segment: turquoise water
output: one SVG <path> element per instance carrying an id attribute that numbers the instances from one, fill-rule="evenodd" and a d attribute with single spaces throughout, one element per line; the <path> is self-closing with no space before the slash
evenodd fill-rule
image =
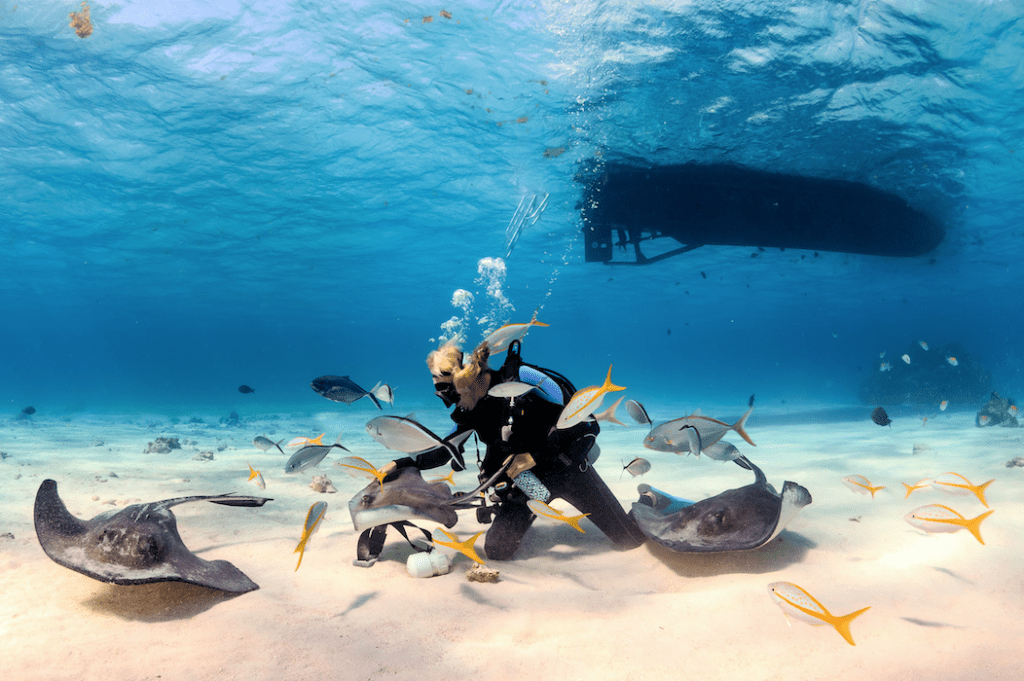
<path id="1" fill-rule="evenodd" d="M 0 407 L 12 415 L 32 404 L 43 416 L 81 412 L 314 411 L 327 406 L 308 386 L 318 374 L 347 374 L 368 389 L 380 379 L 396 387 L 396 411 L 433 400 L 423 361 L 451 317 L 463 319 L 470 346 L 495 322 L 527 321 L 535 309 L 550 326 L 527 337 L 526 359 L 559 369 L 580 385 L 599 382 L 612 362 L 615 379 L 645 399 L 727 404 L 738 414 L 752 392 L 764 405 L 856 404 L 858 384 L 884 349 L 894 361 L 912 342 L 959 343 L 992 373 L 993 389 L 1021 394 L 1022 166 L 1024 33 L 1019 2 L 546 2 L 352 2 L 95 2 L 91 7 L 92 35 L 80 39 L 67 24 L 75 3 L 0 1 Z M 652 163 L 727 162 L 761 169 L 870 183 L 940 216 L 948 233 L 935 253 L 912 259 L 807 253 L 708 246 L 651 266 L 626 268 L 584 262 L 574 173 L 592 158 Z M 549 202 L 493 277 L 478 274 L 480 260 L 505 256 L 505 230 L 521 201 L 545 194 Z M 469 311 L 451 305 L 460 288 L 475 295 Z"/>

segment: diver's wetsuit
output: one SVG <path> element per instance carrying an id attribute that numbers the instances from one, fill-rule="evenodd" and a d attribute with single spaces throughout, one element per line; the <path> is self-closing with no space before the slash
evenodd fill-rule
<path id="1" fill-rule="evenodd" d="M 472 429 L 487 448 L 481 464 L 481 481 L 493 475 L 511 454 L 530 453 L 537 464 L 531 470 L 555 498 L 562 498 L 588 517 L 620 550 L 632 549 L 642 544 L 646 538 L 587 460 L 587 455 L 594 443 L 599 427 L 595 421 L 585 422 L 564 430 L 552 430 L 563 408 L 532 391 L 514 399 L 484 396 L 471 411 L 457 406 L 450 417 L 457 424 L 456 432 Z M 519 489 L 509 484 L 498 492 L 501 502 L 485 540 L 485 549 L 489 559 L 506 560 L 513 556 L 535 517 L 526 504 L 530 499 Z M 399 466 L 414 465 L 424 470 L 447 464 L 450 457 L 445 450 L 437 449 L 421 454 L 414 459 L 399 460 Z M 491 386 L 503 381 L 502 373 L 491 370 Z M 501 440 L 502 427 L 512 425 L 508 441 Z M 500 481 L 511 482 L 503 475 Z"/>

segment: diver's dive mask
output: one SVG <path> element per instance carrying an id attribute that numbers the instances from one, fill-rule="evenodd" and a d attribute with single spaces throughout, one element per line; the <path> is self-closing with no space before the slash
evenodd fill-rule
<path id="1" fill-rule="evenodd" d="M 434 383 L 435 389 L 435 393 L 443 402 L 446 408 L 452 406 L 458 402 L 461 397 L 455 387 L 453 382 L 439 381 Z"/>

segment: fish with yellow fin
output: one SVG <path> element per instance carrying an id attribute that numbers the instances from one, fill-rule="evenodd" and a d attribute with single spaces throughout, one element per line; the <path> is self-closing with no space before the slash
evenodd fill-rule
<path id="1" fill-rule="evenodd" d="M 923 479 L 912 485 L 905 483 L 901 483 L 906 489 L 906 494 L 905 498 L 909 498 L 910 495 L 915 491 L 923 489 L 931 486 L 932 481 L 929 479 Z"/>
<path id="2" fill-rule="evenodd" d="M 434 531 L 432 537 L 433 542 L 436 546 L 440 546 L 452 549 L 461 553 L 480 565 L 484 565 L 483 561 L 475 551 L 475 542 L 484 532 L 482 531 L 465 540 L 460 540 L 458 536 L 438 526 Z"/>
<path id="3" fill-rule="evenodd" d="M 831 625 L 850 645 L 856 645 L 850 631 L 850 624 L 852 620 L 869 610 L 870 606 L 843 616 L 836 616 L 831 614 L 828 609 L 804 589 L 792 583 L 786 582 L 776 582 L 767 586 L 774 602 L 781 608 L 789 624 L 789 616 L 815 626 Z"/>
<path id="4" fill-rule="evenodd" d="M 250 473 L 248 481 L 256 480 L 256 485 L 261 489 L 266 489 L 265 482 L 262 475 L 260 471 L 254 469 L 251 465 L 252 464 L 248 464 Z"/>
<path id="5" fill-rule="evenodd" d="M 951 495 L 964 495 L 973 493 L 983 505 L 987 508 L 989 507 L 985 497 L 985 491 L 994 479 L 988 481 L 980 485 L 973 485 L 966 477 L 954 472 L 947 472 L 935 478 L 932 484 L 933 487 Z"/>
<path id="6" fill-rule="evenodd" d="M 569 428 L 590 418 L 594 411 L 599 408 L 606 393 L 625 390 L 625 387 L 614 385 L 611 381 L 611 374 L 612 366 L 610 365 L 605 382 L 600 386 L 590 386 L 577 391 L 571 398 L 562 411 L 555 425 L 556 430 Z"/>
<path id="7" fill-rule="evenodd" d="M 940 504 L 932 504 L 915 509 L 905 516 L 905 520 L 911 525 L 928 533 L 950 533 L 955 532 L 967 528 L 983 546 L 984 542 L 980 533 L 980 523 L 995 511 L 991 510 L 973 519 L 968 519 L 953 509 Z"/>
<path id="8" fill-rule="evenodd" d="M 446 476 L 439 476 L 436 478 L 426 481 L 432 483 L 439 482 L 446 482 L 454 487 L 456 483 L 453 478 L 455 471 L 453 470 Z"/>
<path id="9" fill-rule="evenodd" d="M 291 440 L 285 445 L 286 447 L 313 446 L 322 446 L 322 439 L 325 433 L 321 433 L 321 435 L 315 438 L 301 437 L 303 436 L 296 437 Z"/>
<path id="10" fill-rule="evenodd" d="M 568 516 L 544 502 L 536 499 L 532 499 L 528 501 L 528 506 L 533 513 L 538 516 L 564 522 L 581 533 L 585 533 L 585 530 L 579 524 L 581 520 L 591 514 L 588 513 L 574 516 Z"/>
<path id="11" fill-rule="evenodd" d="M 313 504 L 310 508 L 307 514 L 304 525 L 303 533 L 299 543 L 293 553 L 300 553 L 299 558 L 295 570 L 299 569 L 304 555 L 304 551 L 308 542 L 311 537 L 319 528 L 327 508 L 327 502 L 320 501 Z"/>
<path id="12" fill-rule="evenodd" d="M 863 476 L 859 475 L 853 475 L 842 478 L 842 482 L 850 489 L 861 494 L 866 494 L 870 492 L 873 500 L 876 492 L 886 488 L 883 486 L 873 486 L 870 481 Z"/>
<path id="13" fill-rule="evenodd" d="M 372 464 L 361 457 L 346 457 L 336 462 L 336 465 L 349 469 L 349 473 L 354 477 L 358 474 L 369 479 L 376 479 L 380 484 L 383 490 L 384 479 L 388 474 L 377 468 Z"/>
<path id="14" fill-rule="evenodd" d="M 487 336 L 485 340 L 489 347 L 492 354 L 496 354 L 505 351 L 511 343 L 517 340 L 521 340 L 529 331 L 533 326 L 542 327 L 548 327 L 549 324 L 538 322 L 536 318 L 539 308 L 537 309 L 529 322 L 516 324 L 507 324 L 499 328 Z"/>

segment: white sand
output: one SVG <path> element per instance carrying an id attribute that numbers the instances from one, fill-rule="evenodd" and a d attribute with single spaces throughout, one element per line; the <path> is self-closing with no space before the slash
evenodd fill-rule
<path id="1" fill-rule="evenodd" d="M 392 457 L 361 431 L 371 412 L 358 406 L 323 415 L 248 422 L 241 427 L 170 425 L 165 417 L 89 417 L 0 424 L 0 449 L 10 456 L 0 464 L 0 530 L 15 537 L 0 539 L 0 679 L 374 679 L 378 678 L 569 679 L 1004 679 L 1019 678 L 1021 628 L 1024 617 L 1024 468 L 1007 468 L 1004 462 L 1023 453 L 1024 431 L 974 427 L 971 413 L 944 414 L 927 422 L 899 418 L 891 429 L 860 422 L 777 426 L 757 412 L 748 429 L 758 448 L 728 436 L 778 487 L 792 479 L 808 488 L 815 499 L 779 538 L 755 552 L 679 556 L 650 543 L 629 553 L 616 552 L 592 524 L 583 535 L 564 525 L 537 520 L 514 561 L 488 563 L 502 572 L 500 584 L 469 584 L 462 574 L 472 563 L 460 557 L 451 575 L 413 580 L 404 567 L 410 548 L 392 531 L 380 562 L 368 570 L 353 566 L 356 540 L 346 503 L 365 484 L 333 466 L 334 454 L 310 473 L 286 477 L 280 453 L 258 451 L 249 444 L 257 433 L 279 438 L 344 431 L 352 452 L 379 464 Z M 185 543 L 204 559 L 228 559 L 262 587 L 257 591 L 226 600 L 210 590 L 178 584 L 121 586 L 103 584 L 50 562 L 36 540 L 32 520 L 33 497 L 43 479 L 54 478 L 71 513 L 86 519 L 111 508 L 102 501 L 153 501 L 185 494 L 262 493 L 247 478 L 247 461 L 262 470 L 272 502 L 257 510 L 196 503 L 174 508 Z M 749 483 L 752 475 L 733 465 L 643 450 L 644 429 L 606 426 L 599 439 L 603 454 L 596 467 L 628 509 L 639 481 L 694 500 Z M 926 535 L 904 522 L 903 515 L 921 505 L 943 502 L 971 518 L 986 510 L 974 497 L 953 497 L 928 489 L 905 499 L 902 484 L 953 470 L 977 483 L 996 478 L 986 494 L 995 513 L 982 524 L 984 547 L 968 533 Z M 872 606 L 851 627 L 857 647 L 849 646 L 831 627 L 789 626 L 765 587 L 776 580 L 803 586 L 837 615 Z M 313 538 L 297 573 L 295 549 L 307 508 L 318 499 L 330 503 L 323 529 Z M 191 446 L 165 455 L 141 453 L 156 436 L 175 436 L 215 453 L 214 461 L 196 462 Z M 850 492 L 839 480 L 852 473 L 888 487 L 873 499 Z M 642 479 L 620 478 L 620 460 L 646 456 L 654 468 Z M 339 493 L 318 495 L 307 486 L 313 474 L 328 473 Z M 447 427 L 443 411 L 421 411 L 418 418 L 441 432 Z M 463 538 L 481 528 L 466 511 L 454 530 Z M 455 476 L 461 490 L 473 487 L 474 474 Z M 914 442 L 931 448 L 913 456 Z"/>

